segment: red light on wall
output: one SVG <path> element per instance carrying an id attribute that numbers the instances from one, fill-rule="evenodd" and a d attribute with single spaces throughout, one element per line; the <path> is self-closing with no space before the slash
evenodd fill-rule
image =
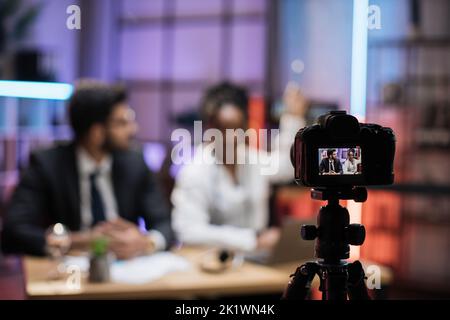
<path id="1" fill-rule="evenodd" d="M 252 147 L 259 148 L 261 147 L 261 143 L 265 143 L 265 141 L 260 141 L 259 130 L 265 128 L 265 107 L 264 98 L 256 96 L 254 97 L 250 97 L 249 106 L 249 115 L 248 124 L 249 128 L 255 129 L 258 132 L 256 145 L 252 145 Z M 250 143 L 254 143 L 252 140 Z"/>
<path id="2" fill-rule="evenodd" d="M 362 221 L 366 228 L 366 240 L 361 248 L 361 255 L 363 259 L 367 259 L 376 262 L 391 266 L 396 266 L 399 262 L 399 236 L 401 205 L 400 197 L 396 194 L 392 192 L 378 191 L 370 191 L 368 199 L 363 205 Z"/>

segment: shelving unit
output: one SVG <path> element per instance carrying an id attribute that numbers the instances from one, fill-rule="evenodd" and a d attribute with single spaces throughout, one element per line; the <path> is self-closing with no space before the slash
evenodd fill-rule
<path id="1" fill-rule="evenodd" d="M 5 200 L 9 197 L 11 190 L 17 182 L 21 169 L 27 165 L 30 153 L 37 148 L 48 146 L 57 141 L 69 140 L 71 137 L 71 131 L 66 118 L 66 100 L 49 98 L 49 99 L 42 98 L 38 99 L 8 96 L 0 96 L 0 204 L 2 208 Z"/>
<path id="2" fill-rule="evenodd" d="M 167 143 L 173 128 L 178 126 L 175 119 L 185 113 L 195 113 L 198 109 L 203 91 L 209 86 L 223 80 L 228 80 L 245 85 L 253 96 L 264 98 L 268 60 L 268 28 L 269 0 L 199 0 L 188 2 L 181 0 L 166 0 L 144 1 L 122 0 L 117 11 L 117 28 L 119 50 L 117 79 L 126 83 L 129 89 L 131 106 L 135 108 L 140 129 L 139 138 L 144 141 Z"/>
<path id="3" fill-rule="evenodd" d="M 366 226 L 368 238 L 361 251 L 363 256 L 378 262 L 390 265 L 396 272 L 396 279 L 400 285 L 411 288 L 415 286 L 427 290 L 437 289 L 450 294 L 450 279 L 448 272 L 450 265 L 450 254 L 448 250 L 450 243 L 450 165 L 448 161 L 450 153 L 450 38 L 395 39 L 374 42 L 369 45 L 368 96 L 368 121 L 392 127 L 397 135 L 397 146 L 395 164 L 396 183 L 391 187 L 372 189 L 369 193 L 369 200 L 363 207 L 363 222 Z"/>

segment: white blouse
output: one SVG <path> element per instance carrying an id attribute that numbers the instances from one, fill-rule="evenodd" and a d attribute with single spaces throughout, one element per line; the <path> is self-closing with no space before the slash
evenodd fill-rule
<path id="1" fill-rule="evenodd" d="M 343 173 L 346 174 L 353 174 L 357 172 L 357 166 L 360 162 L 359 160 L 355 159 L 354 158 L 352 163 L 350 160 L 346 159 L 344 162 L 343 169 Z"/>
<path id="2" fill-rule="evenodd" d="M 270 182 L 292 181 L 294 172 L 290 160 L 290 147 L 294 141 L 295 133 L 305 125 L 304 120 L 288 115 L 283 115 L 280 124 L 280 131 L 279 138 L 270 154 L 244 145 L 239 146 L 237 151 L 238 155 L 245 152 L 248 157 L 256 156 L 263 160 L 255 164 L 237 164 L 236 183 L 224 166 L 211 161 L 205 164 L 202 157 L 214 157 L 209 148 L 197 148 L 193 162 L 184 166 L 179 172 L 171 198 L 173 204 L 172 223 L 179 240 L 187 244 L 205 245 L 247 251 L 255 249 L 256 245 L 256 232 L 267 227 L 268 221 L 268 206 L 269 186 Z M 261 174 L 268 165 L 274 165 L 274 161 L 279 163 L 277 172 L 269 175 Z"/>

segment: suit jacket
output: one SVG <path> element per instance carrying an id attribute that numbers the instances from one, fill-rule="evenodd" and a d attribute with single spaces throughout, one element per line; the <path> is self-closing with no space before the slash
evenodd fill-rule
<path id="1" fill-rule="evenodd" d="M 321 173 L 326 172 L 330 172 L 330 163 L 328 158 L 324 158 L 323 160 L 322 158 L 319 168 L 319 172 Z M 336 173 L 342 173 L 342 166 L 339 160 L 335 158 L 334 163 L 334 168 Z"/>
<path id="2" fill-rule="evenodd" d="M 80 194 L 78 171 L 76 163 L 76 149 L 74 143 L 36 152 L 31 155 L 29 167 L 24 171 L 7 209 L 2 232 L 2 246 L 4 251 L 8 253 L 22 253 L 38 255 L 45 255 L 45 230 L 50 225 L 59 222 L 65 225 L 72 231 L 77 231 L 81 229 Z M 141 153 L 129 150 L 113 153 L 112 175 L 113 187 L 118 208 L 118 212 L 121 217 L 137 224 L 139 216 L 143 218 L 148 229 L 155 229 L 161 232 L 169 246 L 173 240 L 173 234 L 171 227 L 169 209 L 160 192 L 154 176 L 145 163 Z"/>

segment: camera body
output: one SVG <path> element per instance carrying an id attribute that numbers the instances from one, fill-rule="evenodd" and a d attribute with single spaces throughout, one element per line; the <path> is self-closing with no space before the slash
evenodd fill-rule
<path id="1" fill-rule="evenodd" d="M 375 124 L 369 124 L 359 123 L 357 119 L 343 111 L 332 111 L 318 118 L 318 124 L 300 129 L 296 134 L 295 141 L 291 150 L 291 157 L 295 170 L 295 179 L 297 183 L 313 187 L 344 187 L 374 185 L 385 185 L 392 184 L 394 180 L 393 163 L 395 151 L 395 135 L 392 129 Z"/>

